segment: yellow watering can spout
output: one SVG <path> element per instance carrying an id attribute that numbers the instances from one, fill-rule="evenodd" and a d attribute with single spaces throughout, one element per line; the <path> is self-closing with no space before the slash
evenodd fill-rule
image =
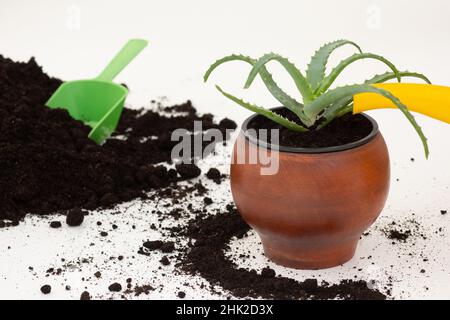
<path id="1" fill-rule="evenodd" d="M 399 99 L 411 111 L 417 112 L 426 115 L 435 119 L 450 123 L 450 87 L 425 84 L 391 83 L 386 83 L 382 84 L 376 84 L 372 86 L 387 90 Z M 362 93 L 354 96 L 354 106 L 353 113 L 358 113 L 369 110 L 387 108 L 397 108 L 389 99 L 375 93 Z"/>

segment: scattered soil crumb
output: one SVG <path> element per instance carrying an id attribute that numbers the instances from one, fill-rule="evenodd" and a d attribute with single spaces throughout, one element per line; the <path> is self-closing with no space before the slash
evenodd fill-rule
<path id="1" fill-rule="evenodd" d="M 84 219 L 85 213 L 81 208 L 76 208 L 69 210 L 67 213 L 66 221 L 67 225 L 71 226 L 72 227 L 79 226 L 83 223 Z"/>
<path id="2" fill-rule="evenodd" d="M 91 297 L 89 292 L 87 291 L 85 291 L 81 294 L 80 299 L 81 300 L 91 300 Z"/>
<path id="3" fill-rule="evenodd" d="M 41 290 L 42 293 L 46 295 L 50 293 L 51 293 L 51 286 L 49 285 L 43 285 L 40 290 Z"/>
<path id="4" fill-rule="evenodd" d="M 108 287 L 108 289 L 109 291 L 114 292 L 120 292 L 122 290 L 122 286 L 118 283 L 117 282 L 112 284 Z"/>

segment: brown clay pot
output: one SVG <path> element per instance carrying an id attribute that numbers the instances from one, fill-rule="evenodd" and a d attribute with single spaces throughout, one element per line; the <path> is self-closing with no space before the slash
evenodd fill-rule
<path id="1" fill-rule="evenodd" d="M 255 116 L 249 118 L 244 124 L 235 144 L 231 169 L 231 188 L 234 200 L 240 213 L 247 223 L 255 229 L 261 238 L 266 256 L 276 263 L 288 267 L 303 269 L 320 269 L 340 265 L 353 257 L 360 236 L 377 218 L 384 206 L 389 189 L 390 173 L 389 157 L 387 147 L 375 121 L 366 115 L 373 125 L 373 130 L 368 136 L 354 143 L 337 147 L 313 149 L 279 147 L 279 151 L 274 151 L 272 146 L 260 141 L 247 133 L 247 125 Z M 236 158 L 237 152 L 243 145 L 246 156 L 258 148 L 265 148 L 268 153 L 278 152 L 279 159 L 279 171 L 273 175 L 261 175 L 262 164 L 238 164 Z"/>

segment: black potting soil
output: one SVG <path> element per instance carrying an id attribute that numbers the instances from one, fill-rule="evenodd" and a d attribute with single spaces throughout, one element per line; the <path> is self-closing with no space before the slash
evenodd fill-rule
<path id="1" fill-rule="evenodd" d="M 51 221 L 53 222 L 49 222 L 51 223 L 49 224 L 51 228 L 56 228 L 54 229 L 59 228 L 62 226 L 61 222 L 57 221 Z"/>
<path id="2" fill-rule="evenodd" d="M 44 294 L 48 294 L 51 293 L 51 286 L 49 285 L 43 285 L 40 290 L 42 290 L 40 291 Z"/>
<path id="3" fill-rule="evenodd" d="M 248 124 L 248 129 L 256 129 L 258 134 L 258 129 L 279 129 L 279 145 L 287 147 L 298 147 L 309 148 L 330 147 L 343 145 L 357 141 L 369 135 L 373 128 L 372 124 L 368 119 L 361 115 L 356 115 L 348 114 L 336 119 L 320 130 L 310 130 L 302 133 L 289 130 L 274 122 L 262 116 L 258 116 Z M 283 109 L 276 112 L 292 121 L 299 122 L 298 118 L 293 113 L 285 109 Z M 270 131 L 267 138 L 268 143 L 272 141 Z"/>
<path id="4" fill-rule="evenodd" d="M 119 292 L 123 289 L 122 288 L 121 284 L 117 283 L 112 283 L 114 284 L 111 284 L 108 288 L 109 291 L 114 292 Z"/>
<path id="5" fill-rule="evenodd" d="M 215 183 L 220 184 L 225 176 L 226 175 L 221 174 L 221 172 L 216 168 L 211 168 L 207 171 L 206 176 L 207 178 L 214 181 Z"/>
<path id="6" fill-rule="evenodd" d="M 81 225 L 83 223 L 86 212 L 79 208 L 74 208 L 70 210 L 68 210 L 66 217 L 66 224 L 73 227 Z"/>
<path id="7" fill-rule="evenodd" d="M 233 205 L 228 205 L 226 211 L 210 216 L 199 215 L 189 223 L 183 233 L 192 240 L 178 267 L 193 275 L 200 275 L 210 282 L 212 286 L 217 285 L 230 292 L 235 296 L 243 298 L 247 297 L 277 299 L 332 299 L 336 298 L 353 299 L 385 299 L 386 295 L 375 289 L 370 289 L 366 281 L 343 280 L 338 284 L 331 285 L 326 283 L 318 284 L 316 279 L 310 279 L 300 282 L 286 277 L 276 276 L 275 271 L 267 267 L 260 273 L 254 270 L 247 270 L 239 267 L 226 256 L 225 252 L 229 247 L 229 242 L 233 237 L 242 238 L 250 228 L 242 219 Z"/>
<path id="8" fill-rule="evenodd" d="M 143 243 L 143 247 L 148 250 L 150 251 L 159 250 L 165 243 L 163 241 L 159 240 L 156 240 L 152 241 L 147 241 Z"/>
<path id="9" fill-rule="evenodd" d="M 392 243 L 399 242 L 406 242 L 410 237 L 417 238 L 421 238 L 425 240 L 428 238 L 423 232 L 420 223 L 413 218 L 408 219 L 408 220 L 401 222 L 392 221 L 389 225 L 382 229 L 382 231 L 388 239 L 395 241 Z"/>
<path id="10" fill-rule="evenodd" d="M 170 265 L 170 261 L 168 257 L 167 256 L 163 256 L 163 258 L 161 258 L 160 263 L 165 266 L 166 266 Z"/>
<path id="11" fill-rule="evenodd" d="M 388 238 L 392 240 L 406 241 L 411 235 L 411 231 L 409 230 L 404 230 L 406 231 L 400 230 L 389 230 L 388 234 Z"/>
<path id="12" fill-rule="evenodd" d="M 91 300 L 91 297 L 89 292 L 88 291 L 84 291 L 84 293 L 83 291 L 80 297 L 80 300 Z"/>
<path id="13" fill-rule="evenodd" d="M 163 109 L 167 115 L 161 115 L 156 111 L 146 111 L 125 109 L 115 135 L 123 139 L 109 139 L 102 147 L 87 138 L 90 129 L 80 122 L 71 118 L 65 110 L 55 110 L 45 107 L 45 102 L 60 84 L 60 80 L 47 76 L 33 59 L 25 63 L 15 62 L 0 56 L 0 219 L 2 226 L 16 225 L 27 213 L 43 215 L 75 208 L 93 209 L 101 207 L 110 207 L 118 203 L 140 197 L 145 197 L 145 191 L 166 186 L 175 181 L 191 178 L 200 174 L 200 170 L 194 165 L 180 165 L 177 170 L 154 164 L 171 161 L 171 149 L 176 142 L 171 141 L 171 131 L 180 128 L 194 131 L 194 120 L 201 121 L 203 129 L 217 128 L 224 132 L 237 126 L 232 120 L 224 119 L 217 125 L 210 114 L 199 116 L 189 101 L 181 105 Z M 11 221 L 6 223 L 2 219 Z"/>

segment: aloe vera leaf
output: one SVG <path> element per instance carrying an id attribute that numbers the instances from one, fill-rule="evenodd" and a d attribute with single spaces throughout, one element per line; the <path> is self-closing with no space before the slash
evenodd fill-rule
<path id="1" fill-rule="evenodd" d="M 401 79 L 399 72 L 395 66 L 388 60 L 381 56 L 369 53 L 364 53 L 360 54 L 355 54 L 346 59 L 342 60 L 330 73 L 328 76 L 323 79 L 318 88 L 315 92 L 315 94 L 319 95 L 327 90 L 332 84 L 335 80 L 346 67 L 352 63 L 364 59 L 373 59 L 378 60 L 386 64 L 393 72 L 396 76 L 397 79 L 400 83 Z"/>
<path id="2" fill-rule="evenodd" d="M 332 53 L 337 49 L 345 45 L 351 45 L 357 48 L 360 53 L 362 53 L 361 48 L 355 43 L 351 41 L 347 40 L 338 40 L 326 44 L 319 48 L 312 57 L 308 66 L 306 73 L 306 78 L 311 86 L 314 92 L 325 77 L 326 66 L 329 58 Z"/>
<path id="3" fill-rule="evenodd" d="M 353 97 L 348 98 L 335 102 L 333 105 L 326 109 L 322 117 L 324 119 L 318 127 L 318 128 L 322 128 L 325 126 L 335 118 L 339 117 L 347 113 L 352 111 L 352 105 Z M 386 72 L 386 73 L 374 76 L 374 77 L 364 82 L 367 84 L 371 84 L 382 83 L 396 78 L 395 74 L 391 72 Z M 401 77 L 413 77 L 421 79 L 430 84 L 431 84 L 430 80 L 424 75 L 420 73 L 405 71 L 400 71 L 399 73 Z"/>
<path id="4" fill-rule="evenodd" d="M 367 84 L 370 84 L 381 83 L 397 78 L 396 74 L 392 72 L 386 72 L 386 73 L 374 76 L 374 77 L 364 82 Z M 429 84 L 431 84 L 431 81 L 424 75 L 420 73 L 405 71 L 399 71 L 398 74 L 399 74 L 401 78 L 406 77 L 411 77 L 418 78 L 423 80 Z"/>
<path id="5" fill-rule="evenodd" d="M 259 114 L 291 130 L 299 132 L 303 132 L 307 131 L 307 129 L 285 118 L 284 117 L 273 112 L 272 111 L 259 106 L 251 104 L 240 99 L 224 91 L 217 85 L 216 86 L 217 90 L 220 92 L 226 97 L 234 102 L 251 111 Z"/>
<path id="6" fill-rule="evenodd" d="M 354 108 L 353 102 L 349 104 L 340 109 L 337 113 L 336 118 L 340 117 L 344 115 L 353 111 L 353 106 Z"/>
<path id="7" fill-rule="evenodd" d="M 334 119 L 339 117 L 353 110 L 353 105 L 351 105 L 354 97 L 349 97 L 336 102 L 330 107 L 326 109 L 322 117 L 324 119 L 319 126 L 319 129 L 324 127 Z M 387 73 L 377 75 L 370 79 L 365 81 L 366 84 L 382 83 L 396 78 L 396 75 L 392 72 L 385 72 Z M 424 75 L 420 73 L 415 72 L 403 71 L 399 71 L 400 77 L 410 77 L 422 79 L 426 82 L 431 84 L 430 80 Z"/>
<path id="8" fill-rule="evenodd" d="M 273 60 L 277 61 L 283 66 L 293 79 L 295 83 L 303 98 L 304 105 L 313 100 L 313 93 L 311 88 L 309 84 L 306 79 L 298 68 L 286 58 L 274 53 L 266 54 L 259 59 L 257 61 L 250 72 L 244 87 L 248 88 L 251 84 L 262 67 L 269 62 Z"/>
<path id="9" fill-rule="evenodd" d="M 323 120 L 324 119 L 322 123 L 318 126 L 318 129 L 321 129 L 327 125 L 333 120 L 353 111 L 353 102 L 351 102 L 346 105 L 345 104 L 339 108 L 336 108 L 333 115 L 327 118 L 324 117 Z"/>
<path id="10" fill-rule="evenodd" d="M 319 130 L 329 124 L 332 120 L 338 117 L 342 110 L 352 103 L 353 99 L 353 96 L 349 98 L 348 97 L 340 99 L 327 108 L 325 110 L 322 116 L 320 117 L 323 119 L 319 126 L 318 127 Z M 350 112 L 352 109 L 351 107 Z"/>
<path id="11" fill-rule="evenodd" d="M 256 60 L 248 56 L 233 54 L 232 55 L 226 56 L 214 62 L 208 69 L 205 73 L 204 76 L 204 82 L 206 82 L 209 78 L 212 72 L 219 66 L 224 63 L 231 61 L 243 61 L 248 63 L 252 65 L 252 66 L 255 64 Z"/>
<path id="12" fill-rule="evenodd" d="M 355 94 L 362 93 L 377 93 L 392 101 L 400 110 L 412 125 L 418 134 L 422 142 L 424 149 L 426 158 L 428 158 L 429 152 L 427 141 L 427 139 L 423 133 L 421 128 L 417 123 L 413 115 L 409 111 L 407 107 L 396 97 L 386 90 L 365 84 L 361 85 L 354 85 L 336 88 L 325 93 L 310 104 L 305 106 L 304 111 L 311 118 L 316 116 L 325 109 L 341 99 L 353 97 Z"/>
<path id="13" fill-rule="evenodd" d="M 297 115 L 303 123 L 308 127 L 314 124 L 302 113 L 303 105 L 290 96 L 280 88 L 274 80 L 272 76 L 265 66 L 262 66 L 259 73 L 265 85 L 274 98 L 278 100 L 281 104 Z M 256 60 L 244 55 L 239 55 L 233 54 L 218 60 L 209 67 L 204 76 L 204 81 L 206 82 L 211 74 L 217 67 L 226 62 L 233 61 L 243 61 L 253 66 L 256 64 Z"/>

